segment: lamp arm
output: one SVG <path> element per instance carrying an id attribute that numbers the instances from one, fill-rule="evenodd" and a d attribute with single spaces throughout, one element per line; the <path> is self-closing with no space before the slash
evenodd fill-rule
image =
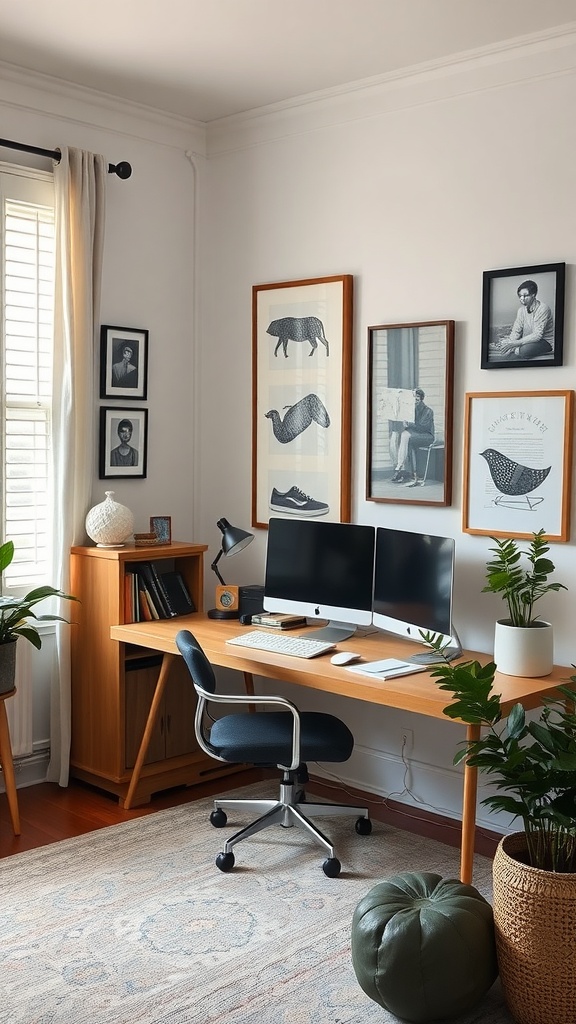
<path id="1" fill-rule="evenodd" d="M 220 572 L 217 567 L 217 564 L 221 557 L 223 553 L 222 547 L 215 559 L 211 564 L 211 570 L 213 570 L 217 577 L 221 585 L 226 586 L 225 582 Z"/>

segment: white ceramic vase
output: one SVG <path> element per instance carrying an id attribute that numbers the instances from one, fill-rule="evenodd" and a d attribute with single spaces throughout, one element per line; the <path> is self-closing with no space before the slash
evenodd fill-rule
<path id="1" fill-rule="evenodd" d="M 114 491 L 105 491 L 106 497 L 104 501 L 94 506 L 86 515 L 85 528 L 88 535 L 94 541 L 98 547 L 109 548 L 116 548 L 124 546 L 124 542 L 133 534 L 134 521 L 132 512 L 125 506 L 113 500 Z"/>
<path id="2" fill-rule="evenodd" d="M 537 677 L 549 675 L 553 667 L 553 633 L 552 624 L 537 619 L 530 627 L 511 626 L 510 620 L 498 620 L 495 629 L 494 658 L 498 671 L 511 676 Z"/>

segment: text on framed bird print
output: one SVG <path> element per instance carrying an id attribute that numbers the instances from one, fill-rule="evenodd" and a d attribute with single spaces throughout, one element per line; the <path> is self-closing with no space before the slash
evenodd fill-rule
<path id="1" fill-rule="evenodd" d="M 473 393 L 466 394 L 465 429 L 465 454 L 463 500 L 463 532 L 493 536 L 530 538 L 534 532 L 543 528 L 548 540 L 568 542 L 570 533 L 570 510 L 574 391 L 529 392 Z"/>

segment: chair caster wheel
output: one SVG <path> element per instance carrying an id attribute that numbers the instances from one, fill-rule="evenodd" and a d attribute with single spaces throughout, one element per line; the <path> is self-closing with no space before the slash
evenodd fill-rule
<path id="1" fill-rule="evenodd" d="M 234 868 L 235 860 L 233 853 L 225 853 L 221 852 L 216 858 L 215 863 L 219 870 L 225 873 L 229 872 Z"/>
<path id="2" fill-rule="evenodd" d="M 355 826 L 355 830 L 357 834 L 362 835 L 367 835 L 371 834 L 372 830 L 372 820 L 366 817 L 361 817 L 356 820 Z"/>
<path id="3" fill-rule="evenodd" d="M 329 858 L 325 860 L 322 866 L 324 872 L 327 877 L 335 878 L 340 874 L 341 868 L 341 864 L 339 860 L 335 858 Z"/>
<path id="4" fill-rule="evenodd" d="M 224 827 L 227 823 L 227 814 L 221 809 L 219 808 L 212 811 L 210 815 L 210 821 L 212 825 L 216 828 L 220 828 Z"/>

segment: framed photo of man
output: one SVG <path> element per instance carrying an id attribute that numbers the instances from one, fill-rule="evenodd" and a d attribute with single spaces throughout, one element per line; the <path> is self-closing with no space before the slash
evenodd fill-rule
<path id="1" fill-rule="evenodd" d="M 534 266 L 485 271 L 483 275 L 481 368 L 492 369 L 527 367 L 560 366 L 563 360 L 564 301 L 565 293 L 565 262 Z"/>
<path id="2" fill-rule="evenodd" d="M 99 463 L 99 479 L 116 478 L 146 477 L 147 461 L 147 442 L 148 410 L 144 408 L 139 409 L 115 407 L 100 407 Z"/>
<path id="3" fill-rule="evenodd" d="M 454 320 L 381 325 L 368 328 L 368 432 L 366 493 L 367 501 L 447 506 L 451 504 Z"/>
<path id="4" fill-rule="evenodd" d="M 133 400 L 146 400 L 147 394 L 148 330 L 117 327 L 102 324 L 101 331 L 100 375 L 100 399 L 113 398 Z"/>

